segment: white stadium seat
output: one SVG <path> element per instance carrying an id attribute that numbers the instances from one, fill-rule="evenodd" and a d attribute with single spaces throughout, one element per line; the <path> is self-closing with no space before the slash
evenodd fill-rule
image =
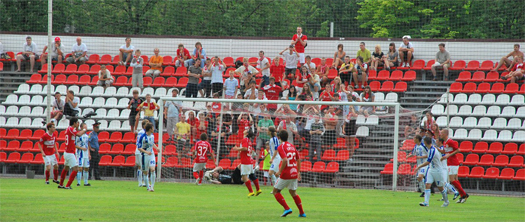
<path id="1" fill-rule="evenodd" d="M 19 108 L 17 107 L 19 106 L 11 106 L 7 107 L 7 109 L 5 113 L 6 116 L 14 116 L 18 115 Z"/>
<path id="2" fill-rule="evenodd" d="M 8 118 L 6 123 L 5 126 L 10 127 L 17 127 L 19 125 L 19 121 L 17 117 L 11 117 L 9 118 Z"/>
<path id="3" fill-rule="evenodd" d="M 525 106 L 521 106 L 523 107 L 519 107 L 518 110 L 517 110 L 515 115 L 516 117 L 525 118 Z"/>
<path id="4" fill-rule="evenodd" d="M 140 95 L 140 96 L 145 98 L 147 94 L 154 95 L 154 89 L 151 87 L 148 87 L 144 88 L 144 89 Z"/>
<path id="5" fill-rule="evenodd" d="M 522 125 L 522 123 L 521 119 L 517 118 L 513 118 L 509 120 L 507 124 L 507 128 L 510 129 L 520 129 Z"/>
<path id="6" fill-rule="evenodd" d="M 21 95 L 18 99 L 17 105 L 21 106 L 25 105 L 29 105 L 30 103 L 35 104 L 40 104 L 41 102 L 42 101 L 38 102 L 38 99 L 36 103 L 32 101 L 30 100 L 32 100 L 30 96 L 28 95 Z M 41 101 L 42 96 L 38 95 L 37 96 L 33 96 L 33 98 L 38 97 L 36 98 L 40 98 Z"/>
<path id="7" fill-rule="evenodd" d="M 105 91 L 104 96 L 111 97 L 116 96 L 117 92 L 117 91 L 116 87 L 112 86 L 108 87 L 107 87 Z"/>
<path id="8" fill-rule="evenodd" d="M 484 116 L 486 113 L 486 107 L 483 105 L 478 105 L 474 107 L 473 112 L 471 115 L 472 116 Z"/>
<path id="9" fill-rule="evenodd" d="M 85 122 L 87 126 L 88 130 L 92 130 L 92 125 L 96 122 L 94 120 L 90 119 L 88 120 L 85 121 Z"/>
<path id="10" fill-rule="evenodd" d="M 42 90 L 40 93 L 37 93 L 41 95 L 46 95 L 47 93 L 48 86 L 47 85 L 43 85 Z M 51 90 L 50 90 L 53 95 L 55 91 L 56 93 L 55 89 L 55 85 L 51 85 Z M 65 95 L 65 94 L 66 93 L 62 94 Z"/>
<path id="11" fill-rule="evenodd" d="M 166 94 L 166 89 L 161 87 L 162 88 L 157 88 L 155 91 L 155 92 L 154 96 L 157 97 L 161 97 L 170 96 L 171 98 L 171 94 L 169 95 Z"/>
<path id="12" fill-rule="evenodd" d="M 368 137 L 369 135 L 369 128 L 365 126 L 362 126 L 358 128 L 356 132 L 356 136 L 359 137 Z"/>
<path id="13" fill-rule="evenodd" d="M 70 85 L 72 86 L 69 86 L 68 90 L 69 90 L 73 91 L 74 95 L 78 95 L 79 93 L 79 86 L 75 85 Z M 54 95 L 54 93 L 51 94 Z"/>
<path id="14" fill-rule="evenodd" d="M 512 132 L 508 130 L 503 130 L 501 131 L 500 131 L 498 136 L 497 141 L 503 142 L 507 142 L 511 140 L 513 136 L 512 137 Z"/>
<path id="15" fill-rule="evenodd" d="M 462 107 L 461 105 L 459 112 L 458 111 L 457 115 L 467 116 L 470 116 L 472 113 L 472 107 L 469 105 L 463 105 Z"/>
<path id="16" fill-rule="evenodd" d="M 374 93 L 375 97 L 375 99 L 374 97 L 375 102 L 384 101 L 385 99 L 385 94 L 381 92 L 376 92 L 378 93 Z"/>
<path id="17" fill-rule="evenodd" d="M 86 97 L 82 98 L 82 99 L 79 105 L 77 106 L 82 107 L 90 107 L 93 103 L 93 101 L 91 97 Z"/>
<path id="18" fill-rule="evenodd" d="M 434 115 L 443 115 L 444 111 L 444 106 L 439 104 L 434 104 L 436 105 L 433 105 L 431 112 Z"/>
<path id="19" fill-rule="evenodd" d="M 465 103 L 471 105 L 476 105 L 481 103 L 482 97 L 480 94 L 471 94 L 469 97 L 468 101 Z"/>
<path id="20" fill-rule="evenodd" d="M 478 140 L 480 139 L 482 135 L 482 131 L 479 129 L 473 129 L 471 130 L 470 130 L 467 138 L 472 141 Z"/>
<path id="21" fill-rule="evenodd" d="M 40 95 L 36 95 L 32 97 L 30 103 L 32 105 L 47 105 L 47 99 L 44 101 L 43 97 Z"/>
<path id="22" fill-rule="evenodd" d="M 82 86 L 81 90 L 80 88 L 79 96 L 87 96 L 91 95 L 92 90 L 91 86 Z"/>
<path id="23" fill-rule="evenodd" d="M 83 108 L 82 116 L 84 116 L 89 113 L 92 112 L 94 112 L 94 109 L 90 108 L 85 108 L 84 110 Z"/>
<path id="24" fill-rule="evenodd" d="M 448 100 L 447 97 L 447 93 L 443 94 L 442 95 L 439 100 L 438 103 L 443 104 L 452 103 L 454 101 L 454 97 L 453 94 L 448 93 Z"/>
<path id="25" fill-rule="evenodd" d="M 55 92 L 59 92 L 63 95 L 66 95 L 67 93 L 67 86 L 63 85 L 58 85 L 56 88 Z"/>
<path id="26" fill-rule="evenodd" d="M 95 111 L 97 115 L 93 118 L 101 119 L 105 119 L 106 117 L 106 113 L 107 113 L 106 109 L 102 108 L 97 108 L 99 109 L 95 109 L 97 110 Z"/>
<path id="27" fill-rule="evenodd" d="M 100 123 L 100 127 L 99 125 L 100 130 L 107 130 L 108 126 L 108 122 L 105 120 L 99 120 L 98 122 Z"/>
<path id="28" fill-rule="evenodd" d="M 447 125 L 447 117 L 445 116 L 439 116 L 438 118 L 437 116 L 436 122 L 439 127 L 446 127 Z"/>
<path id="29" fill-rule="evenodd" d="M 43 123 L 44 119 L 42 118 L 34 118 L 32 121 L 31 128 L 42 128 L 44 124 Z"/>
<path id="30" fill-rule="evenodd" d="M 108 130 L 120 130 L 121 128 L 121 122 L 118 120 L 112 120 L 109 124 Z"/>
<path id="31" fill-rule="evenodd" d="M 491 127 L 492 126 L 492 122 L 491 118 L 487 117 L 482 117 L 484 118 L 480 118 L 477 125 L 478 128 L 487 129 Z"/>
<path id="32" fill-rule="evenodd" d="M 512 99 L 509 104 L 510 105 L 525 105 L 525 100 L 524 95 L 514 95 L 512 98 Z"/>
<path id="33" fill-rule="evenodd" d="M 455 116 L 450 119 L 450 121 L 449 126 L 452 127 L 456 127 L 454 128 L 461 127 L 463 125 L 463 121 L 462 117 L 456 116 Z"/>
<path id="34" fill-rule="evenodd" d="M 105 103 L 104 107 L 111 108 L 116 106 L 118 102 L 117 98 L 111 97 L 112 98 L 108 98 Z"/>
<path id="35" fill-rule="evenodd" d="M 5 126 L 6 124 L 6 118 L 2 116 L 0 116 L 0 126 Z"/>
<path id="36" fill-rule="evenodd" d="M 468 118 L 464 119 L 463 127 L 469 128 L 473 128 L 478 127 L 477 119 L 474 117 L 466 117 Z"/>
<path id="37" fill-rule="evenodd" d="M 141 93 L 141 89 L 137 87 L 132 87 L 131 90 L 130 88 L 127 96 L 130 97 L 134 96 L 133 95 L 133 91 L 136 90 L 139 92 L 139 96 Z"/>
<path id="38" fill-rule="evenodd" d="M 6 99 L 3 103 L 3 104 L 8 105 L 14 105 L 18 103 L 18 96 L 14 94 L 9 94 L 11 95 L 8 95 Z"/>
<path id="39" fill-rule="evenodd" d="M 122 122 L 121 129 L 126 130 L 131 128 L 129 124 L 129 120 L 126 120 Z"/>
<path id="40" fill-rule="evenodd" d="M 0 114 L 5 114 L 6 109 L 4 105 L 0 105 Z"/>
<path id="41" fill-rule="evenodd" d="M 20 116 L 29 116 L 31 113 L 31 107 L 27 106 L 24 106 L 20 107 L 17 115 Z"/>
<path id="42" fill-rule="evenodd" d="M 481 104 L 486 105 L 491 105 L 495 103 L 496 98 L 494 94 L 485 94 L 483 97 Z"/>
<path id="43" fill-rule="evenodd" d="M 379 119 L 377 115 L 370 115 L 366 120 L 365 126 L 366 125 L 378 125 L 379 123 Z"/>
<path id="44" fill-rule="evenodd" d="M 130 109 L 125 109 L 123 110 L 122 110 L 120 114 L 119 119 L 128 119 L 129 117 L 129 115 L 131 111 Z"/>
<path id="45" fill-rule="evenodd" d="M 501 113 L 501 108 L 498 106 L 490 106 L 487 110 L 487 114 L 486 112 L 485 116 L 499 116 Z"/>
<path id="46" fill-rule="evenodd" d="M 356 119 L 356 124 L 361 125 L 365 124 L 366 120 L 365 116 L 363 115 L 358 115 L 358 117 Z"/>
<path id="47" fill-rule="evenodd" d="M 495 130 L 489 130 L 485 131 L 483 138 L 482 139 L 482 140 L 487 141 L 495 141 L 497 138 L 497 131 Z"/>
<path id="48" fill-rule="evenodd" d="M 128 105 L 130 100 L 129 98 L 121 98 L 118 103 L 119 104 L 115 106 L 118 108 L 127 108 Z"/>
<path id="49" fill-rule="evenodd" d="M 393 92 L 388 93 L 385 97 L 385 101 L 392 102 L 397 102 L 398 100 L 398 94 Z"/>
<path id="50" fill-rule="evenodd" d="M 105 101 L 106 100 L 102 97 L 96 97 L 93 101 L 92 105 L 90 107 L 94 108 L 103 107 L 104 107 Z"/>
<path id="51" fill-rule="evenodd" d="M 497 105 L 508 105 L 506 104 L 510 103 L 510 96 L 507 94 L 500 94 L 497 98 L 496 102 L 494 103 Z"/>
<path id="52" fill-rule="evenodd" d="M 516 142 L 525 142 L 525 131 L 516 131 L 512 137 L 511 141 Z M 525 121 L 524 122 L 525 124 Z"/>
<path id="53" fill-rule="evenodd" d="M 32 85 L 30 91 L 27 93 L 30 94 L 34 95 L 39 94 L 42 92 L 42 85 L 38 84 L 34 84 L 36 85 Z"/>
<path id="54" fill-rule="evenodd" d="M 69 124 L 69 121 L 67 119 L 63 119 L 59 121 L 57 126 L 56 128 L 60 130 L 63 130 L 67 128 Z"/>
<path id="55" fill-rule="evenodd" d="M 503 129 L 507 127 L 507 120 L 506 118 L 502 118 L 500 117 L 495 119 L 493 124 L 491 128 L 492 129 Z"/>
<path id="56" fill-rule="evenodd" d="M 129 96 L 128 93 L 129 93 L 129 89 L 126 87 L 119 87 L 116 94 L 117 97 L 125 97 Z"/>
<path id="57" fill-rule="evenodd" d="M 457 94 L 454 98 L 453 104 L 465 104 L 467 101 L 467 95 L 463 93 L 459 93 L 461 94 Z"/>
<path id="58" fill-rule="evenodd" d="M 467 139 L 468 134 L 466 129 L 461 128 L 456 130 L 453 138 L 458 139 L 464 140 L 462 139 Z"/>
<path id="59" fill-rule="evenodd" d="M 506 117 L 514 117 L 516 115 L 516 111 L 515 107 L 511 106 L 508 106 L 504 107 L 502 111 L 501 116 Z"/>
<path id="60" fill-rule="evenodd" d="M 25 118 L 20 119 L 19 123 L 17 127 L 27 128 L 31 127 L 32 122 L 31 118 L 27 117 L 23 117 Z"/>
<path id="61" fill-rule="evenodd" d="M 104 94 L 104 87 L 100 86 L 95 86 L 92 91 L 90 96 L 94 97 L 99 96 L 103 96 Z"/>
<path id="62" fill-rule="evenodd" d="M 458 112 L 458 106 L 456 105 L 448 105 L 445 109 L 443 115 L 456 115 Z"/>
<path id="63" fill-rule="evenodd" d="M 120 113 L 118 109 L 110 109 L 107 113 L 107 118 L 110 119 L 118 119 L 120 115 Z"/>
<path id="64" fill-rule="evenodd" d="M 14 93 L 17 94 L 27 94 L 30 90 L 30 86 L 28 84 L 22 83 L 24 84 L 20 84 L 18 88 Z"/>

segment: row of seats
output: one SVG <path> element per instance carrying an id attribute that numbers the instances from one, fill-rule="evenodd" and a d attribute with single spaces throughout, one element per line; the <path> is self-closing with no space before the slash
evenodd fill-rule
<path id="1" fill-rule="evenodd" d="M 483 141 L 481 142 L 476 142 L 475 147 L 472 141 L 462 141 L 459 145 L 460 152 L 465 153 L 485 153 L 492 154 L 521 155 L 525 155 L 525 143 L 521 143 L 518 150 L 518 143 L 509 142 L 504 145 L 500 142 L 496 142 L 488 143 Z M 412 151 L 415 145 L 414 140 L 405 140 L 400 150 L 408 151 Z"/>
<path id="2" fill-rule="evenodd" d="M 492 129 L 486 130 L 483 134 L 480 129 L 472 129 L 469 131 L 463 128 L 455 130 L 454 136 L 452 138 L 460 140 L 480 141 L 478 140 L 487 141 L 512 142 L 525 142 L 525 131 L 515 131 L 513 134 L 510 130 L 505 130 L 497 131 Z"/>
<path id="3" fill-rule="evenodd" d="M 445 109 L 444 105 L 439 104 L 435 104 L 431 110 L 432 114 L 436 116 L 446 115 L 455 116 L 476 116 L 480 117 L 484 116 L 489 117 L 514 117 L 525 118 L 525 106 L 519 106 L 517 110 L 515 106 L 505 106 L 502 111 L 501 106 L 495 105 L 491 106 L 487 108 L 485 105 L 478 105 L 473 108 L 469 105 L 463 105 L 458 109 L 458 105 L 448 105 Z"/>
<path id="4" fill-rule="evenodd" d="M 485 72 L 481 71 L 474 72 L 473 75 L 471 72 L 467 71 L 462 71 L 464 72 L 460 72 L 458 77 L 455 82 L 510 82 L 510 79 L 508 79 L 504 80 L 500 78 L 509 74 L 509 72 L 504 72 L 500 75 L 498 72 L 494 71 L 488 72 L 485 76 Z"/>
<path id="5" fill-rule="evenodd" d="M 381 84 L 379 81 L 373 81 L 368 84 L 373 92 L 379 91 L 382 92 L 406 92 L 407 90 L 407 83 L 405 82 L 398 82 L 394 85 L 395 84 L 391 81 L 386 81 Z"/>
<path id="6" fill-rule="evenodd" d="M 494 155 L 490 154 L 485 154 L 480 158 L 478 154 L 468 154 L 462 163 L 464 165 L 470 165 L 487 166 L 510 167 L 525 167 L 524 160 L 523 156 L 521 155 L 512 156 L 509 163 L 509 156 L 505 155 L 498 155 L 495 159 Z"/>
<path id="7" fill-rule="evenodd" d="M 449 104 L 447 103 L 456 104 L 481 105 L 499 105 L 503 106 L 506 105 L 521 106 L 525 105 L 525 96 L 519 94 L 510 96 L 512 95 L 506 94 L 501 94 L 497 96 L 493 94 L 486 94 L 482 96 L 481 94 L 468 94 L 461 93 L 454 95 L 449 93 L 447 99 L 447 94 L 443 94 L 438 103 L 443 104 Z"/>
<path id="8" fill-rule="evenodd" d="M 496 118 L 492 122 L 492 119 L 488 117 L 483 117 L 478 120 L 476 117 L 468 117 L 464 119 L 460 116 L 455 116 L 451 118 L 447 125 L 447 116 L 440 116 L 435 120 L 439 127 L 444 127 L 448 126 L 454 128 L 466 128 L 497 129 L 502 129 L 515 130 L 520 129 L 525 130 L 525 120 L 522 124 L 522 118 L 512 118 L 507 121 L 507 118 L 500 117 Z"/>
<path id="9" fill-rule="evenodd" d="M 498 94 L 502 93 L 509 94 L 525 94 L 525 85 L 521 85 L 521 90 L 519 84 L 515 83 L 508 83 L 505 87 L 505 84 L 500 82 L 492 84 L 485 82 L 481 83 L 478 85 L 473 82 L 469 82 L 464 85 L 460 82 L 455 82 L 451 84 L 449 92 L 454 93 L 493 93 Z"/>

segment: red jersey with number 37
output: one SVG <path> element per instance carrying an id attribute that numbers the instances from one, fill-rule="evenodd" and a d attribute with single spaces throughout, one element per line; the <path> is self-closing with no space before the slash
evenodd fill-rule
<path id="1" fill-rule="evenodd" d="M 213 153 L 210 143 L 206 141 L 198 141 L 195 145 L 192 151 L 196 151 L 196 156 L 194 162 L 195 163 L 207 163 L 208 159 L 208 154 L 212 154 Z"/>
<path id="2" fill-rule="evenodd" d="M 78 132 L 74 127 L 70 126 L 66 129 L 65 137 L 66 149 L 66 151 L 64 152 L 75 154 L 76 152 L 75 142 L 76 140 L 76 136 Z"/>
<path id="3" fill-rule="evenodd" d="M 51 155 L 55 154 L 55 143 L 57 134 L 56 130 L 52 135 L 49 135 L 49 133 L 45 133 L 40 139 L 40 143 L 42 147 L 43 151 L 45 155 Z"/>
<path id="4" fill-rule="evenodd" d="M 453 140 L 449 138 L 448 140 L 443 143 L 443 145 L 447 154 L 449 154 L 457 150 L 458 148 L 458 142 Z M 459 166 L 459 162 L 455 154 L 454 156 L 450 156 L 447 160 L 447 165 L 450 166 Z"/>
<path id="5" fill-rule="evenodd" d="M 241 143 L 241 147 L 246 148 L 248 149 L 245 151 L 241 151 L 240 154 L 241 164 L 246 165 L 254 164 L 253 163 L 252 155 L 251 154 L 253 149 L 251 141 L 247 138 L 244 138 Z"/>
<path id="6" fill-rule="evenodd" d="M 283 171 L 280 176 L 281 179 L 297 179 L 298 177 L 297 161 L 300 157 L 299 158 L 299 154 L 295 148 L 294 145 L 288 142 L 285 142 L 278 146 L 278 152 L 280 156 L 284 161 L 284 158 L 288 159 L 286 168 Z"/>

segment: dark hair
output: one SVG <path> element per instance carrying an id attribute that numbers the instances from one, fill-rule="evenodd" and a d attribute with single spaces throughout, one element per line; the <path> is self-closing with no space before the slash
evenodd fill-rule
<path id="1" fill-rule="evenodd" d="M 311 57 L 312 56 L 308 55 L 304 58 L 307 59 L 311 59 Z"/>
<path id="2" fill-rule="evenodd" d="M 361 44 L 365 46 L 366 45 L 365 42 L 360 42 L 360 46 Z"/>
<path id="3" fill-rule="evenodd" d="M 207 139 L 207 134 L 206 133 L 202 133 L 200 136 L 200 138 L 202 141 L 206 141 Z"/>
<path id="4" fill-rule="evenodd" d="M 141 124 L 144 129 L 145 129 L 145 127 L 149 122 L 150 124 L 149 120 L 145 119 L 141 122 L 143 123 Z"/>
<path id="5" fill-rule="evenodd" d="M 125 40 L 132 39 L 130 37 L 126 37 Z"/>
<path id="6" fill-rule="evenodd" d="M 273 136 L 277 136 L 277 132 L 275 126 L 270 126 L 268 129 L 268 130 L 271 134 Z"/>
<path id="7" fill-rule="evenodd" d="M 195 46 L 200 45 L 202 48 L 202 44 L 200 42 L 196 42 L 195 45 Z"/>
<path id="8" fill-rule="evenodd" d="M 82 126 L 86 125 L 86 122 L 85 124 L 84 122 L 80 124 L 81 129 L 82 127 Z"/>
<path id="9" fill-rule="evenodd" d="M 74 117 L 70 119 L 70 121 L 69 125 L 72 126 L 79 121 L 78 120 L 76 117 Z"/>
<path id="10" fill-rule="evenodd" d="M 254 138 L 255 134 L 254 134 L 253 130 L 249 129 L 247 134 L 246 137 L 250 139 Z"/>
<path id="11" fill-rule="evenodd" d="M 445 47 L 445 43 L 440 43 L 439 46 Z"/>
<path id="12" fill-rule="evenodd" d="M 393 46 L 392 50 L 393 48 L 393 51 L 389 49 L 389 52 L 396 52 L 395 43 L 390 43 L 389 46 Z"/>
<path id="13" fill-rule="evenodd" d="M 444 143 L 446 141 L 442 138 L 440 138 L 438 139 L 440 143 Z"/>
<path id="14" fill-rule="evenodd" d="M 428 137 L 425 137 L 424 139 L 424 143 L 427 144 L 431 144 L 432 142 L 432 138 Z"/>
<path id="15" fill-rule="evenodd" d="M 295 86 L 291 86 L 289 89 L 288 97 L 297 97 L 297 88 L 296 90 Z M 294 88 L 294 90 L 292 93 L 291 89 Z"/>
<path id="16" fill-rule="evenodd" d="M 337 48 L 340 49 L 338 48 L 343 48 L 344 50 L 344 48 L 343 44 L 338 44 Z"/>
<path id="17" fill-rule="evenodd" d="M 284 142 L 287 141 L 288 137 L 288 132 L 285 130 L 281 130 L 279 133 L 279 139 Z"/>
<path id="18" fill-rule="evenodd" d="M 363 61 L 363 57 L 359 56 L 356 58 L 361 61 L 362 63 Z"/>
<path id="19" fill-rule="evenodd" d="M 516 47 L 520 48 L 520 44 L 514 44 L 514 46 L 518 46 Z M 29 36 L 28 38 L 30 38 Z"/>
<path id="20" fill-rule="evenodd" d="M 302 94 L 298 96 L 297 95 L 297 99 L 301 100 L 305 100 L 306 99 L 306 95 Z"/>
<path id="21" fill-rule="evenodd" d="M 146 132 L 152 129 L 153 128 L 153 124 L 149 122 L 145 125 L 144 129 Z"/>
<path id="22" fill-rule="evenodd" d="M 430 114 L 432 117 L 433 115 L 431 111 L 427 111 L 426 114 Z"/>
<path id="23" fill-rule="evenodd" d="M 74 96 L 74 91 L 72 90 L 68 90 L 68 94 L 69 93 Z"/>
<path id="24" fill-rule="evenodd" d="M 28 39 L 32 39 L 32 37 L 28 36 L 27 35 L 26 40 Z"/>
<path id="25" fill-rule="evenodd" d="M 417 135 L 413 138 L 416 140 L 420 142 L 421 142 L 422 138 L 420 135 Z"/>
<path id="26" fill-rule="evenodd" d="M 183 47 L 185 46 L 181 43 L 177 45 L 179 46 L 177 47 Z"/>
<path id="27" fill-rule="evenodd" d="M 261 50 L 261 51 L 258 52 L 261 53 L 264 55 L 264 51 Z"/>
<path id="28" fill-rule="evenodd" d="M 55 125 L 53 124 L 55 123 L 51 122 L 46 125 L 46 129 L 48 130 L 53 126 Z"/>

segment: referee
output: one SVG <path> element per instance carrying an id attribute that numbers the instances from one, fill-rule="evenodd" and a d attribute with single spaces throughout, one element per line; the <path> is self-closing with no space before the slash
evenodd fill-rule
<path id="1" fill-rule="evenodd" d="M 91 159 L 90 166 L 90 170 L 89 168 L 90 173 L 89 176 L 90 176 L 89 180 L 91 180 L 91 175 L 93 175 L 96 181 L 97 180 L 103 180 L 100 178 L 99 167 L 100 156 L 99 153 L 99 146 L 98 135 L 100 122 L 95 122 L 93 125 L 93 131 L 89 134 L 88 145 L 90 152 Z"/>

